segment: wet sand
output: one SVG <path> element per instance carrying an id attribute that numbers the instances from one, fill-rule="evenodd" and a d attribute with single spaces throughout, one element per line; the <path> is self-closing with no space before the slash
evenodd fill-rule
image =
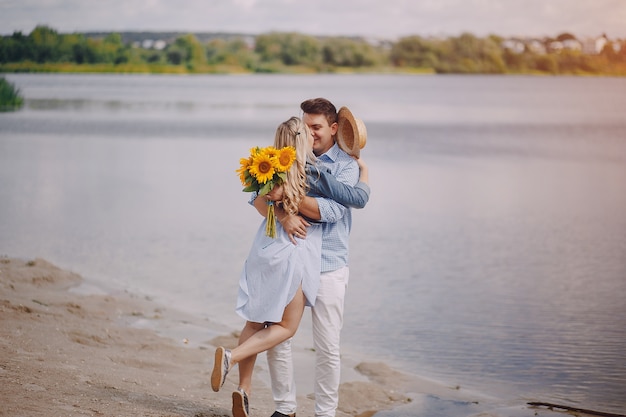
<path id="1" fill-rule="evenodd" d="M 231 394 L 237 383 L 237 368 L 230 373 L 222 390 L 216 394 L 210 388 L 210 376 L 215 346 L 235 346 L 238 335 L 217 323 L 183 314 L 174 308 L 159 305 L 145 297 L 124 292 L 108 293 L 84 290 L 84 281 L 78 274 L 61 269 L 42 259 L 26 260 L 2 257 L 0 264 L 0 416 L 191 416 L 195 417 L 230 416 Z M 465 416 L 501 416 L 572 415 L 528 406 L 523 402 L 508 404 L 484 394 L 476 393 L 407 375 L 378 362 L 357 362 L 347 359 L 343 365 L 338 417 L 383 415 L 396 416 L 434 415 Z M 265 358 L 260 355 L 255 374 L 254 390 L 251 394 L 251 416 L 270 416 L 274 409 L 268 385 Z M 299 378 L 311 379 L 313 353 L 310 348 L 295 346 L 294 353 Z M 313 399 L 306 388 L 300 390 L 298 416 L 313 416 Z M 197 334 L 205 335 L 207 339 L 198 339 Z"/>

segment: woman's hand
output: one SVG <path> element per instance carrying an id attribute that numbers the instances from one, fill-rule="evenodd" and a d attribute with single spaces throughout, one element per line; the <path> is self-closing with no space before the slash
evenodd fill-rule
<path id="1" fill-rule="evenodd" d="M 284 190 L 282 184 L 278 185 L 275 185 L 273 189 L 267 194 L 266 195 L 267 200 L 277 202 L 277 201 L 281 201 L 283 198 L 283 192 Z"/>
<path id="2" fill-rule="evenodd" d="M 360 158 L 355 158 L 356 161 L 358 165 L 361 170 L 363 169 L 367 169 L 367 165 L 363 159 L 359 157 Z"/>
<path id="3" fill-rule="evenodd" d="M 362 158 L 355 158 L 360 170 L 360 174 L 359 181 L 366 183 L 369 183 L 368 167 L 366 163 L 364 162 Z"/>

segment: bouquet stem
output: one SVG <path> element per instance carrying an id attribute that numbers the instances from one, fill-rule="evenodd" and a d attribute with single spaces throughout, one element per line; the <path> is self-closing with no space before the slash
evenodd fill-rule
<path id="1" fill-rule="evenodd" d="M 266 236 L 273 238 L 277 237 L 276 236 L 276 221 L 274 209 L 274 205 L 272 201 L 268 201 L 268 208 L 266 228 Z"/>

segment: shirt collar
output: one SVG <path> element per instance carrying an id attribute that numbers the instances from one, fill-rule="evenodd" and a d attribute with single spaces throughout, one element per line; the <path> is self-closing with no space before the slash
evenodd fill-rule
<path id="1" fill-rule="evenodd" d="M 318 157 L 318 159 L 320 159 L 325 160 L 323 159 L 329 160 L 332 162 L 336 161 L 339 155 L 340 149 L 337 143 L 335 142 L 333 146 L 327 151 L 323 154 Z"/>

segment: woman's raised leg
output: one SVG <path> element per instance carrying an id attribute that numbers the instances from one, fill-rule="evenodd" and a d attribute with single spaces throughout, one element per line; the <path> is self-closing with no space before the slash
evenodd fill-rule
<path id="1" fill-rule="evenodd" d="M 301 287 L 299 287 L 293 299 L 285 308 L 281 322 L 266 326 L 260 323 L 247 322 L 242 331 L 238 346 L 229 352 L 220 346 L 216 351 L 216 359 L 212 375 L 212 387 L 215 392 L 219 391 L 227 373 L 232 369 L 235 364 L 240 364 L 240 387 L 248 393 L 251 387 L 252 374 L 257 354 L 275 346 L 293 336 L 297 330 L 303 314 L 305 303 L 305 297 Z M 218 357 L 224 358 L 222 364 Z"/>
<path id="2" fill-rule="evenodd" d="M 265 351 L 291 337 L 296 333 L 303 314 L 305 303 L 305 297 L 300 286 L 292 300 L 286 307 L 281 322 L 272 324 L 255 332 L 231 351 L 231 362 L 235 364 L 251 356 Z"/>

